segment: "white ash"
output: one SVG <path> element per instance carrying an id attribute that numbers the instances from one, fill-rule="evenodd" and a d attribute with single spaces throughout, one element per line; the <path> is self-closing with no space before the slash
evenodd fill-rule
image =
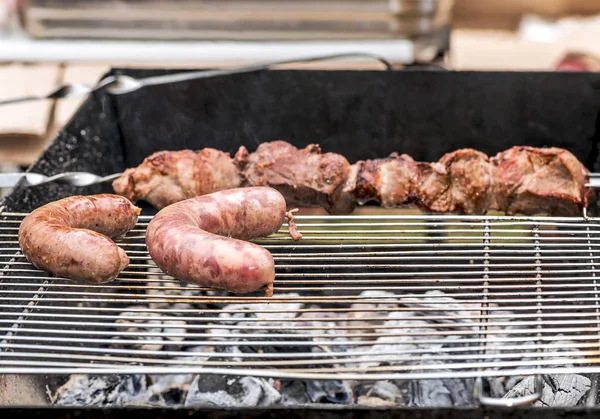
<path id="1" fill-rule="evenodd" d="M 212 357 L 215 351 L 215 348 L 211 346 L 193 346 L 185 349 L 184 353 L 189 354 L 176 357 L 173 359 L 181 362 L 171 366 L 179 368 L 184 368 L 192 365 L 196 368 L 201 367 L 206 361 Z M 148 375 L 152 383 L 152 387 L 160 389 L 177 387 L 184 388 L 188 388 L 191 384 L 195 376 L 192 374 L 160 374 L 156 375 Z"/>
<path id="2" fill-rule="evenodd" d="M 128 333 L 128 335 L 118 336 L 113 337 L 114 342 L 111 347 L 118 348 L 138 349 L 152 351 L 158 351 L 162 349 L 166 346 L 170 350 L 177 349 L 180 343 L 184 341 L 186 330 L 186 322 L 182 320 L 165 319 L 160 313 L 145 312 L 139 311 L 147 308 L 143 306 L 129 306 L 126 311 L 120 313 L 116 323 L 128 327 L 118 326 L 118 332 Z M 138 343 L 122 343 L 121 340 L 132 340 L 141 341 Z M 142 317 L 145 319 L 138 319 L 133 317 Z M 172 333 L 175 336 L 165 336 Z"/>
<path id="3" fill-rule="evenodd" d="M 464 323 L 466 327 L 453 327 L 452 330 L 477 330 L 477 326 L 472 319 L 473 314 L 479 314 L 479 309 L 470 309 L 452 297 L 448 297 L 441 291 L 435 290 L 426 292 L 424 297 L 421 295 L 408 295 L 402 298 L 402 306 L 410 307 L 417 310 L 420 308 L 427 308 L 427 311 L 419 312 L 419 314 L 426 316 L 453 316 L 453 319 L 449 319 L 431 320 L 430 322 L 434 324 L 451 324 Z M 433 308 L 438 308 L 438 310 L 430 310 Z"/>
<path id="4" fill-rule="evenodd" d="M 282 320 L 294 318 L 298 315 L 297 311 L 303 308 L 304 304 L 300 302 L 295 302 L 293 300 L 283 303 L 272 303 L 268 302 L 262 303 L 230 304 L 223 307 L 223 310 L 246 310 L 246 313 L 237 313 L 223 312 L 218 315 L 226 324 L 258 324 L 254 322 L 243 323 L 243 319 L 248 318 L 258 318 L 260 323 L 269 324 L 288 325 L 288 323 L 278 321 Z M 277 299 L 292 299 L 301 297 L 296 293 L 289 293 L 287 294 L 278 294 Z M 268 312 L 272 310 L 277 310 L 282 312 Z"/>
<path id="5" fill-rule="evenodd" d="M 349 319 L 345 324 L 349 326 L 357 327 L 362 326 L 362 329 L 354 329 L 353 333 L 358 335 L 359 334 L 372 333 L 375 326 L 381 325 L 387 317 L 390 310 L 398 307 L 397 303 L 389 302 L 391 303 L 356 303 L 350 306 L 351 310 L 348 315 Z M 380 298 L 390 297 L 397 301 L 397 295 L 393 293 L 382 291 L 373 290 L 371 291 L 365 291 L 360 294 L 361 297 L 382 297 Z M 359 336 L 355 338 L 353 335 L 350 340 L 369 340 L 369 338 Z M 366 318 L 372 318 L 375 317 L 380 317 L 382 321 L 374 320 L 360 320 Z M 383 311 L 372 311 L 377 309 Z"/>
<path id="6" fill-rule="evenodd" d="M 272 406 L 278 403 L 281 399 L 281 395 L 273 386 L 273 380 L 268 380 L 260 378 L 248 377 L 232 377 L 213 375 L 198 375 L 193 383 L 185 401 L 185 407 L 204 406 L 235 407 L 243 407 Z"/>
<path id="7" fill-rule="evenodd" d="M 347 338 L 348 330 L 341 327 L 346 326 L 341 322 L 327 319 L 340 317 L 340 313 L 330 312 L 303 312 L 298 318 L 299 321 L 294 323 L 290 330 L 293 333 L 300 333 L 304 335 L 313 335 L 313 340 L 320 341 L 328 341 L 332 343 L 328 345 L 329 350 L 337 352 L 345 351 L 349 348 L 347 344 L 340 344 L 337 342 L 345 342 L 349 339 Z M 307 329 L 300 329 L 300 327 L 307 327 Z"/>
<path id="8" fill-rule="evenodd" d="M 227 340 L 226 335 L 233 333 L 245 333 L 249 334 L 256 333 L 265 333 L 266 329 L 259 329 L 262 327 L 271 327 L 280 328 L 282 334 L 287 332 L 291 324 L 283 320 L 295 318 L 298 314 L 297 311 L 303 308 L 304 304 L 295 302 L 277 303 L 272 303 L 266 302 L 264 303 L 230 304 L 223 307 L 224 312 L 219 313 L 220 325 L 235 325 L 239 327 L 238 329 L 221 328 L 219 327 L 212 328 L 208 327 L 208 332 L 215 336 L 210 340 Z M 277 295 L 281 298 L 289 298 L 300 297 L 295 293 Z M 282 311 L 274 313 L 267 311 L 270 310 L 277 310 Z M 244 321 L 244 319 L 257 319 L 250 321 Z M 246 312 L 235 312 L 243 309 Z"/>
<path id="9" fill-rule="evenodd" d="M 543 386 L 541 398 L 533 404 L 537 407 L 572 407 L 583 404 L 585 398 L 591 387 L 591 383 L 590 379 L 584 376 L 576 374 L 547 375 Z M 534 393 L 535 389 L 535 377 L 530 376 L 523 379 L 503 397 L 507 399 L 526 396 Z"/>
<path id="10" fill-rule="evenodd" d="M 84 406 L 105 407 L 116 406 L 137 405 L 144 404 L 145 397 L 145 393 L 147 389 L 146 376 L 142 375 L 121 376 L 115 375 L 102 376 L 90 375 L 72 375 L 68 381 L 58 389 L 54 397 L 55 404 L 61 406 Z"/>
<path id="11" fill-rule="evenodd" d="M 403 363 L 402 356 L 394 355 L 417 349 L 425 349 L 436 350 L 443 347 L 442 343 L 420 343 L 415 344 L 410 342 L 413 340 L 421 340 L 432 332 L 432 328 L 420 327 L 429 324 L 425 321 L 421 320 L 414 320 L 416 316 L 416 312 L 397 311 L 399 312 L 388 312 L 386 319 L 381 325 L 389 328 L 379 330 L 378 325 L 374 325 L 373 332 L 384 335 L 376 339 L 377 343 L 365 349 L 364 347 L 353 347 L 351 351 L 369 352 L 357 358 L 366 360 L 357 365 L 366 368 L 380 365 L 384 362 L 393 365 Z M 408 333 L 419 333 L 423 333 L 423 336 L 412 336 L 406 334 Z M 387 334 L 398 334 L 395 336 L 390 336 Z M 380 356 L 377 355 L 383 353 L 385 354 Z"/>
<path id="12" fill-rule="evenodd" d="M 204 292 L 196 285 L 176 280 L 162 272 L 151 259 L 148 264 L 152 265 L 148 270 L 148 272 L 156 275 L 149 276 L 154 279 L 160 279 L 161 282 L 152 281 L 147 283 L 147 288 L 146 293 L 149 297 L 166 300 L 173 299 L 181 299 L 181 297 L 194 297 L 204 295 Z M 149 302 L 149 308 L 154 309 L 170 309 L 175 312 L 177 309 L 186 310 L 195 308 L 190 302 L 179 302 L 175 303 L 167 301 Z"/>

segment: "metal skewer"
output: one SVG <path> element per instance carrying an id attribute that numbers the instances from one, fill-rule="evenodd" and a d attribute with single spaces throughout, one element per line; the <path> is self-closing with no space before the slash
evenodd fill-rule
<path id="1" fill-rule="evenodd" d="M 211 70 L 185 72 L 141 78 L 135 78 L 123 75 L 112 75 L 102 80 L 95 86 L 90 86 L 82 84 L 67 84 L 58 87 L 46 95 L 16 98 L 0 101 L 0 106 L 47 99 L 55 100 L 86 95 L 103 89 L 114 95 L 126 94 L 147 86 L 167 84 L 198 79 L 211 78 L 221 76 L 255 72 L 271 69 L 279 65 L 299 63 L 306 63 L 347 58 L 364 58 L 379 61 L 384 65 L 386 70 L 393 70 L 393 65 L 384 58 L 374 54 L 349 52 L 351 53 L 334 54 L 310 57 L 303 57 L 253 65 L 231 69 Z"/>
<path id="2" fill-rule="evenodd" d="M 25 180 L 27 186 L 37 186 L 52 182 L 61 183 L 82 187 L 89 186 L 114 180 L 123 174 L 117 173 L 105 176 L 101 176 L 87 172 L 66 172 L 61 174 L 50 176 L 29 172 L 21 173 L 0 173 L 0 188 L 10 188 L 16 186 L 21 179 Z M 600 188 L 600 173 L 590 173 L 588 183 L 584 186 L 592 188 Z"/>
<path id="3" fill-rule="evenodd" d="M 47 176 L 36 173 L 25 172 L 23 173 L 0 173 L 0 188 L 10 188 L 16 186 L 21 179 L 25 180 L 27 186 L 36 186 L 52 182 L 60 183 L 83 187 L 106 182 L 111 181 L 119 177 L 122 173 L 117 173 L 102 177 L 88 172 L 68 172 L 52 176 Z"/>

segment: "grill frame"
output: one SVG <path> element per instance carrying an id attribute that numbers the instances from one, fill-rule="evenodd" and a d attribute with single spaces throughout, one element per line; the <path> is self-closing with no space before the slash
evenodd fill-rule
<path id="1" fill-rule="evenodd" d="M 340 152 L 352 160 L 383 157 L 390 152 L 401 150 L 421 160 L 436 160 L 444 153 L 462 147 L 473 147 L 491 154 L 515 145 L 557 146 L 569 149 L 592 170 L 599 171 L 600 117 L 599 75 L 592 73 L 539 73 L 400 71 L 388 73 L 376 71 L 301 71 L 279 70 L 223 78 L 187 82 L 166 86 L 156 86 L 119 97 L 113 97 L 97 92 L 85 101 L 72 119 L 29 170 L 48 175 L 77 170 L 106 175 L 136 164 L 151 152 L 166 149 L 213 147 L 232 152 L 243 144 L 251 151 L 259 141 L 285 139 L 300 147 L 313 142 L 322 144 L 325 151 Z M 21 182 L 2 202 L 4 211 L 27 212 L 47 202 L 70 195 L 111 192 L 107 185 L 83 188 L 54 184 L 26 189 Z M 109 73 L 142 76 L 161 74 L 164 70 L 116 70 Z M 143 215 L 152 215 L 153 209 L 144 206 Z M 34 375 L 44 381 L 49 379 L 38 371 Z M 594 217 L 598 208 L 595 204 L 590 210 Z"/>

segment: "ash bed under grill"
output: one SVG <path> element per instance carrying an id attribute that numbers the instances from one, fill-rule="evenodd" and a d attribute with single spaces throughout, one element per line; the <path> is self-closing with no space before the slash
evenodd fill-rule
<path id="1" fill-rule="evenodd" d="M 146 206 L 138 226 L 121 241 L 133 262 L 115 283 L 88 286 L 48 276 L 31 267 L 19 252 L 16 235 L 21 217 L 39 205 L 71 194 L 110 191 L 109 184 L 82 189 L 51 184 L 34 188 L 19 186 L 4 199 L 0 219 L 0 375 L 0 379 L 24 386 L 31 380 L 49 391 L 58 404 L 252 407 L 328 403 L 358 406 L 471 406 L 480 403 L 473 393 L 509 398 L 527 395 L 544 382 L 543 403 L 555 406 L 595 405 L 600 341 L 600 293 L 596 270 L 600 260 L 600 219 L 594 206 L 586 218 L 426 215 L 412 210 L 385 210 L 365 205 L 350 216 L 327 216 L 316 210 L 304 209 L 297 220 L 304 239 L 294 243 L 283 231 L 260 242 L 276 256 L 275 296 L 234 295 L 179 283 L 161 273 L 151 262 L 144 244 L 145 228 L 154 211 Z M 299 146 L 319 142 L 325 151 L 341 152 L 351 160 L 382 157 L 396 150 L 430 162 L 459 147 L 473 147 L 490 154 L 518 144 L 563 147 L 575 154 L 590 170 L 598 171 L 600 76 L 591 74 L 404 72 L 271 71 L 147 88 L 118 98 L 99 94 L 89 99 L 30 170 L 49 175 L 75 170 L 107 175 L 137 164 L 155 150 L 212 147 L 231 152 L 242 144 L 252 150 L 259 142 L 283 139 Z"/>

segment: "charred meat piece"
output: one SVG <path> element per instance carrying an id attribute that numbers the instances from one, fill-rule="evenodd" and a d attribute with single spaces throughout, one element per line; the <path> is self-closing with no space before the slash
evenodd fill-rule
<path id="1" fill-rule="evenodd" d="M 133 201 L 144 200 L 159 209 L 163 208 L 173 203 L 194 197 L 240 186 L 241 180 L 238 170 L 229 154 L 210 148 L 205 148 L 198 152 L 190 150 L 172 151 L 163 151 L 157 152 L 148 157 L 136 168 L 129 169 L 113 182 L 113 188 L 115 192 Z"/>
<path id="2" fill-rule="evenodd" d="M 588 175 L 587 169 L 569 152 L 563 149 L 555 148 L 538 148 L 523 146 L 517 146 L 498 154 L 490 160 L 496 166 L 499 208 L 510 215 L 518 213 L 529 215 L 544 213 L 555 215 L 567 216 L 580 215 L 583 209 L 588 206 L 592 191 L 585 186 Z"/>
<path id="3" fill-rule="evenodd" d="M 355 197 L 344 188 L 350 173 L 350 164 L 342 155 L 331 153 L 322 153 L 318 145 L 309 145 L 301 150 L 284 141 L 276 141 L 261 144 L 254 153 L 250 153 L 242 146 L 234 158 L 240 169 L 244 184 L 248 186 L 269 186 L 278 190 L 285 198 L 288 206 L 321 207 L 333 214 L 346 214 L 353 211 L 355 204 Z"/>
<path id="4" fill-rule="evenodd" d="M 461 149 L 443 156 L 439 161 L 445 168 L 448 183 L 447 198 L 450 203 L 448 210 L 466 214 L 484 214 L 491 209 L 498 209 L 496 181 L 496 167 L 489 161 L 489 157 L 485 154 L 472 149 Z"/>
<path id="5" fill-rule="evenodd" d="M 404 154 L 400 155 L 393 153 L 388 158 L 372 160 L 360 161 L 353 165 L 353 169 L 356 173 L 354 182 L 354 193 L 358 202 L 363 203 L 374 201 L 380 203 L 382 207 L 394 207 L 402 205 L 412 201 L 416 196 L 417 168 L 417 163 L 409 156 Z M 346 189 L 350 190 L 351 186 Z"/>

